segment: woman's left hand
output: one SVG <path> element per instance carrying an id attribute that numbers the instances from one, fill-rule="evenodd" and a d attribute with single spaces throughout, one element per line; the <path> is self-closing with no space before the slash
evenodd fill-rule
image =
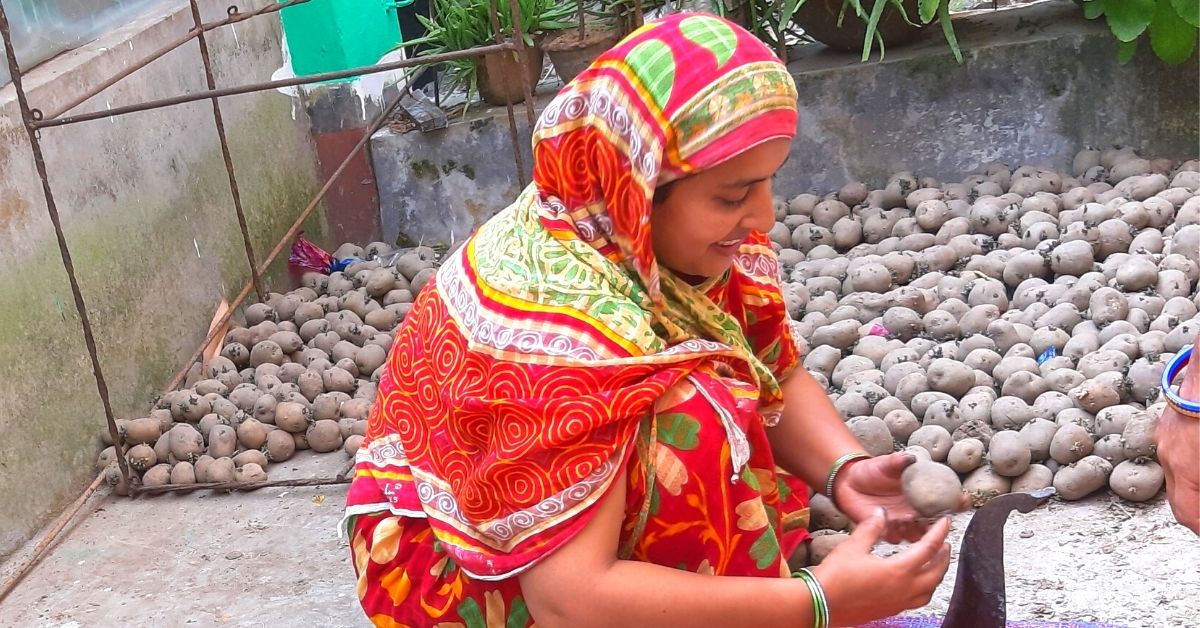
<path id="1" fill-rule="evenodd" d="M 901 475 L 904 469 L 915 462 L 916 458 L 909 453 L 897 452 L 891 454 L 852 462 L 840 472 L 834 484 L 834 501 L 837 508 L 855 523 L 868 519 L 882 506 L 886 511 L 888 523 L 883 538 L 889 543 L 919 540 L 933 521 L 923 521 L 904 496 L 901 489 Z M 964 492 L 958 511 L 970 508 L 970 498 Z"/>

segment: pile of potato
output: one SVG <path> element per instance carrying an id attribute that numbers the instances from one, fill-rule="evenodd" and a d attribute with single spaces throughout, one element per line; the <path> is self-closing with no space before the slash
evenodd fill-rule
<path id="1" fill-rule="evenodd" d="M 334 252 L 335 259 L 358 258 L 341 272 L 304 274 L 302 286 L 285 294 L 271 293 L 267 302 L 248 305 L 243 312 L 245 326 L 237 324 L 228 329 L 221 353 L 205 366 L 196 363 L 181 389 L 164 395 L 147 417 L 118 421 L 118 428 L 126 444 L 129 465 L 143 485 L 266 480 L 268 464 L 289 459 L 297 450 L 308 449 L 322 453 L 341 450 L 351 457 L 361 444 L 378 380 L 392 342 L 394 330 L 412 306 L 414 296 L 434 273 L 439 255 L 428 247 L 398 250 L 378 241 L 364 248 L 346 243 Z M 108 448 L 99 455 L 98 465 L 119 494 L 128 493 L 115 462 L 115 449 L 107 432 L 101 436 Z"/>
<path id="2" fill-rule="evenodd" d="M 1070 175 L 1035 167 L 988 164 L 960 182 L 945 183 L 904 172 L 894 175 L 881 190 L 853 182 L 822 198 L 807 193 L 776 205 L 777 223 L 771 233 L 783 266 L 785 300 L 805 353 L 804 365 L 827 389 L 864 447 L 874 455 L 907 449 L 923 460 L 905 476 L 905 489 L 927 515 L 944 511 L 963 487 L 978 505 L 999 494 L 1054 486 L 1062 499 L 1077 500 L 1108 487 L 1123 499 L 1138 502 L 1153 498 L 1163 486 L 1163 472 L 1155 461 L 1154 426 L 1163 409 L 1158 382 L 1169 358 L 1193 341 L 1200 330 L 1200 264 L 1200 174 L 1197 161 L 1146 160 L 1127 148 L 1079 151 Z M 813 500 L 814 529 L 844 530 L 848 522 L 820 495 Z"/>

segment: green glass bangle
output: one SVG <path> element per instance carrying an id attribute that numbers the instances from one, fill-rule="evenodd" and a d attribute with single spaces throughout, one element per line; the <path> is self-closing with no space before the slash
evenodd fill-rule
<path id="1" fill-rule="evenodd" d="M 830 616 L 827 599 L 822 586 L 813 573 L 807 568 L 803 568 L 792 575 L 799 578 L 805 583 L 811 594 L 814 617 L 814 628 L 828 628 L 830 623 Z"/>
<path id="2" fill-rule="evenodd" d="M 838 475 L 845 465 L 855 460 L 872 458 L 868 454 L 860 452 L 855 452 L 842 455 L 833 464 L 827 478 L 824 494 L 831 502 L 834 501 L 833 491 L 835 482 Z"/>

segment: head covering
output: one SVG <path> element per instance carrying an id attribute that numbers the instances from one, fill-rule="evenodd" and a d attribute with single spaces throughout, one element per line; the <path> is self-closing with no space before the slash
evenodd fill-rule
<path id="1" fill-rule="evenodd" d="M 790 75 L 770 50 L 742 28 L 712 15 L 679 14 L 646 24 L 596 61 L 551 102 L 534 131 L 534 181 L 514 204 L 489 221 L 444 264 L 399 329 L 380 386 L 348 501 L 347 515 L 389 509 L 394 513 L 428 518 L 435 535 L 454 561 L 475 578 L 504 579 L 526 568 L 581 530 L 633 449 L 634 438 L 662 395 L 707 361 L 718 360 L 756 387 L 764 419 L 777 417 L 781 401 L 778 381 L 798 362 L 778 282 L 778 264 L 764 234 L 754 234 L 737 255 L 731 271 L 696 288 L 655 263 L 649 221 L 655 187 L 721 163 L 772 138 L 791 138 L 797 130 L 796 91 Z"/>

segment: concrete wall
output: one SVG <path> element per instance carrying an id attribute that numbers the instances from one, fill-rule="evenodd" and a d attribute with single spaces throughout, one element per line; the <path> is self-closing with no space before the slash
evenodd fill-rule
<path id="1" fill-rule="evenodd" d="M 122 417 L 138 417 L 202 339 L 221 296 L 232 298 L 249 276 L 208 101 L 41 131 L 46 163 L 95 332 L 115 411 Z M 13 550 L 82 490 L 92 477 L 103 417 L 80 327 L 16 104 L 12 85 L 0 90 L 0 558 Z M 260 260 L 319 186 L 306 118 L 287 95 L 272 91 L 223 99 L 225 121 L 253 238 Z M 191 16 L 179 1 L 159 4 L 154 13 L 32 70 L 25 79 L 32 106 L 50 110 L 190 28 Z M 265 16 L 210 35 L 218 86 L 266 80 L 282 64 L 278 18 Z M 174 51 L 76 110 L 87 111 L 204 89 L 204 78 L 195 42 Z M 224 17 L 227 1 L 202 1 L 206 22 Z M 320 241 L 325 228 L 319 218 L 307 226 L 309 236 Z M 286 251 L 273 272 L 285 278 Z"/>
<path id="2" fill-rule="evenodd" d="M 945 180 L 958 180 L 980 165 L 994 160 L 1067 168 L 1075 152 L 1085 146 L 1131 145 L 1160 157 L 1195 158 L 1200 140 L 1200 70 L 1195 56 L 1182 66 L 1167 66 L 1152 56 L 1145 41 L 1134 60 L 1124 67 L 1117 64 L 1115 41 L 1103 21 L 1088 21 L 1070 0 L 1057 0 L 1029 6 L 965 14 L 956 18 L 956 29 L 964 54 L 964 64 L 956 63 L 938 29 L 929 29 L 914 46 L 890 49 L 883 61 L 858 62 L 858 55 L 837 53 L 816 45 L 798 48 L 790 67 L 798 84 L 801 122 L 789 162 L 776 180 L 777 193 L 788 197 L 803 192 L 825 193 L 855 179 L 881 186 L 892 172 L 909 169 Z M 448 129 L 430 134 L 381 132 L 373 139 L 372 154 L 380 189 L 381 221 L 385 238 L 439 243 L 464 237 L 471 227 L 511 201 L 517 190 L 504 110 L 481 113 Z M 522 148 L 528 151 L 529 133 L 521 133 Z M 547 94 L 539 99 L 539 108 L 549 102 Z"/>

